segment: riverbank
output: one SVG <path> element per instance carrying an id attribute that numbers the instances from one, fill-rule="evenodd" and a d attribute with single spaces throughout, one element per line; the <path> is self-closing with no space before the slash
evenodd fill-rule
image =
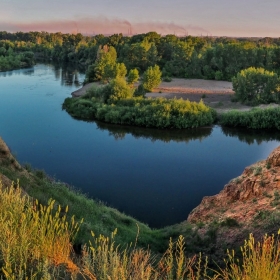
<path id="1" fill-rule="evenodd" d="M 239 102 L 232 102 L 232 100 L 234 93 L 231 82 L 211 80 L 195 79 L 187 79 L 173 78 L 171 82 L 163 82 L 156 88 L 151 93 L 147 93 L 145 97 L 153 97 L 151 98 L 163 97 L 168 99 L 177 98 L 181 98 L 184 100 L 188 100 L 198 102 L 203 99 L 204 104 L 216 110 L 217 113 L 220 114 L 228 112 L 232 110 L 245 111 L 250 111 L 252 107 L 243 104 Z M 72 97 L 79 97 L 84 95 L 88 89 L 90 89 L 93 85 L 98 86 L 101 84 L 98 82 L 93 82 L 95 83 L 90 83 L 71 93 Z M 253 108 L 265 109 L 270 107 L 274 108 L 280 106 L 279 104 L 262 104 Z"/>

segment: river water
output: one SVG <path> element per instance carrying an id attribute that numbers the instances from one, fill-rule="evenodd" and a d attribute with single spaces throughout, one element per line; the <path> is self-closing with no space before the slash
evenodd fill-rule
<path id="1" fill-rule="evenodd" d="M 189 212 L 201 202 L 202 197 L 217 194 L 229 180 L 241 174 L 245 167 L 259 160 L 266 158 L 271 151 L 279 145 L 279 133 L 271 133 L 222 128 L 218 126 L 192 130 L 163 130 L 121 126 L 75 120 L 60 108 L 65 98 L 71 96 L 71 92 L 80 87 L 85 75 L 72 67 L 61 67 L 45 64 L 38 64 L 32 68 L 0 73 L 0 135 L 8 145 L 20 163 L 30 163 L 34 168 L 43 169 L 51 176 L 74 186 L 92 198 L 98 199 L 148 224 L 152 227 L 161 227 L 186 220 Z"/>

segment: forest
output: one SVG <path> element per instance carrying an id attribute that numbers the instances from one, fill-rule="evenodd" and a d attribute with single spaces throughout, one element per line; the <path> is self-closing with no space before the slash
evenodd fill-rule
<path id="1" fill-rule="evenodd" d="M 4 31 L 0 31 L 0 68 L 3 72 L 5 62 L 12 54 L 23 54 L 27 52 L 33 52 L 35 60 L 44 59 L 60 62 L 73 62 L 87 67 L 91 65 L 96 61 L 100 47 L 103 46 L 113 47 L 116 51 L 118 63 L 124 63 L 128 71 L 135 68 L 141 73 L 145 72 L 150 66 L 158 65 L 162 72 L 162 77 L 200 78 L 207 79 L 226 80 L 230 81 L 238 72 L 249 67 L 263 68 L 269 71 L 273 71 L 279 74 L 280 64 L 280 38 L 240 38 L 218 37 L 195 37 L 191 36 L 179 37 L 171 34 L 163 36 L 155 32 L 151 32 L 144 34 L 139 34 L 129 37 L 122 34 L 114 34 L 110 36 L 105 36 L 101 34 L 93 36 L 85 36 L 80 33 L 76 34 L 69 34 L 41 32 L 30 32 L 26 33 L 22 32 L 11 33 Z"/>

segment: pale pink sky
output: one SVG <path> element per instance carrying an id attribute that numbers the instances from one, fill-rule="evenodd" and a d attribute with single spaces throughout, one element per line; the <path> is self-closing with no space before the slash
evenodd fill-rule
<path id="1" fill-rule="evenodd" d="M 95 33 L 127 33 L 131 24 L 133 34 L 154 31 L 163 34 L 174 33 L 178 35 L 188 34 L 193 35 L 236 36 L 265 37 L 280 37 L 280 0 L 174 0 L 97 0 L 50 0 L 46 1 L 40 0 L 1 0 L 0 19 L 0 29 L 11 32 L 18 31 L 41 31 L 70 33 L 79 32 L 91 34 Z"/>

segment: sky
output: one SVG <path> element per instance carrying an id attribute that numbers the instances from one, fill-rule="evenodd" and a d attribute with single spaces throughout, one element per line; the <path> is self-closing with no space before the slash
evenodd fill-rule
<path id="1" fill-rule="evenodd" d="M 0 0 L 1 4 L 0 15 L 0 31 L 14 32 L 19 31 L 40 31 L 70 33 L 80 32 L 87 35 L 120 33 L 127 34 L 145 33 L 151 31 L 155 31 L 163 35 L 168 34 L 202 36 L 259 37 L 280 37 L 280 0 L 163 0 L 66 0 Z"/>

